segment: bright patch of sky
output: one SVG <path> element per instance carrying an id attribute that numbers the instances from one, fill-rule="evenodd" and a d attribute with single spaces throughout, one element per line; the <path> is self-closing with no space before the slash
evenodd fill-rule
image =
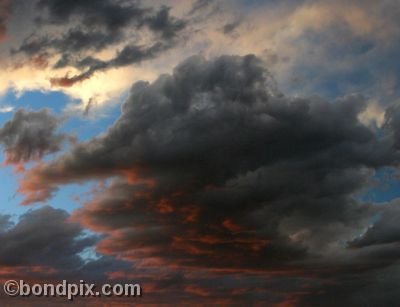
<path id="1" fill-rule="evenodd" d="M 364 201 L 379 203 L 388 202 L 392 200 L 400 197 L 400 189 L 399 172 L 392 168 L 384 168 L 377 171 L 375 175 L 371 179 L 371 187 L 362 194 L 361 199 Z"/>

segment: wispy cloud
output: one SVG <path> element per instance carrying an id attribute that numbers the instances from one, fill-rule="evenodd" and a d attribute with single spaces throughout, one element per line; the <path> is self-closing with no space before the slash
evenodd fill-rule
<path id="1" fill-rule="evenodd" d="M 15 108 L 12 106 L 0 106 L 0 113 L 8 113 L 13 112 Z"/>

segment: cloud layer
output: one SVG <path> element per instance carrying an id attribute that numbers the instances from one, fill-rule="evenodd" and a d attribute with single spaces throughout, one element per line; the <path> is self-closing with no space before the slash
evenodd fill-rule
<path id="1" fill-rule="evenodd" d="M 15 199 L 10 197 L 7 210 L 26 211 L 18 220 L 6 215 L 0 216 L 0 279 L 25 278 L 31 281 L 84 278 L 98 282 L 137 281 L 144 285 L 145 298 L 138 303 L 157 305 L 164 303 L 190 305 L 249 306 L 395 306 L 400 300 L 397 289 L 399 274 L 399 233 L 398 168 L 400 155 L 399 60 L 399 11 L 397 1 L 262 1 L 222 0 L 164 1 L 108 0 L 66 1 L 58 0 L 0 1 L 0 62 L 3 68 L 0 74 L 1 112 L 0 144 L 4 150 L 6 164 L 13 164 L 19 177 L 19 187 L 15 203 L 22 194 L 24 206 L 52 201 L 70 212 L 44 207 L 37 210 L 11 208 Z M 18 96 L 26 90 L 61 91 L 68 96 L 63 115 L 36 109 L 35 101 L 28 102 L 30 111 L 21 108 L 31 93 Z M 109 118 L 102 118 L 104 104 L 119 101 L 120 94 L 124 96 L 120 117 L 110 124 Z M 68 134 L 59 132 L 66 113 L 73 117 L 76 111 L 88 116 L 70 121 L 61 129 L 72 128 L 83 141 L 79 143 Z M 130 305 L 130 300 L 78 301 L 77 305 Z M 42 306 L 51 303 L 32 300 L 29 304 Z M 80 205 L 78 210 L 71 202 L 69 192 Z M 56 103 L 48 106 L 58 111 L 63 107 Z M 64 186 L 77 183 L 72 191 Z M 73 146 L 63 147 L 67 140 Z"/>
<path id="2" fill-rule="evenodd" d="M 384 245 L 399 241 L 393 213 L 398 211 L 397 204 L 377 206 L 359 200 L 356 195 L 368 185 L 370 176 L 382 167 L 393 167 L 399 162 L 397 117 L 388 112 L 384 129 L 381 133 L 359 121 L 368 104 L 362 96 L 352 95 L 330 102 L 317 98 L 291 98 L 280 93 L 262 61 L 253 55 L 243 56 L 223 56 L 209 61 L 199 56 L 189 58 L 177 66 L 172 75 L 163 75 L 153 82 L 139 82 L 134 84 L 117 121 L 105 134 L 77 145 L 68 152 L 47 163 L 38 165 L 27 171 L 19 188 L 26 196 L 25 204 L 49 199 L 61 185 L 95 179 L 113 178 L 111 182 L 94 194 L 93 199 L 73 214 L 73 219 L 88 228 L 106 235 L 96 248 L 101 253 L 131 261 L 141 268 L 163 268 L 194 272 L 207 271 L 244 275 L 278 271 L 295 278 L 301 276 L 305 281 L 308 270 L 326 283 L 326 276 L 319 266 L 325 266 L 339 279 L 358 271 L 357 262 L 371 268 L 391 266 L 399 257 L 394 245 Z M 192 292 L 208 296 L 208 287 L 194 287 Z M 378 216 L 377 222 L 365 232 L 373 219 Z M 300 303 L 300 294 L 290 299 Z M 378 261 L 385 254 L 388 261 Z"/>

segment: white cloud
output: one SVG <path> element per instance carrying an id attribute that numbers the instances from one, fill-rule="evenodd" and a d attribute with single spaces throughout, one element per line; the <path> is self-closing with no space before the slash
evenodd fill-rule
<path id="1" fill-rule="evenodd" d="M 0 113 L 8 113 L 14 111 L 14 107 L 10 106 L 1 106 L 0 104 Z"/>

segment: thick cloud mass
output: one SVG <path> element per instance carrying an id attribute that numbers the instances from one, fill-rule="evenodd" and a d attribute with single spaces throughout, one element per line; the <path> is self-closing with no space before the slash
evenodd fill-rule
<path id="1" fill-rule="evenodd" d="M 174 239 L 186 246 L 190 240 L 196 242 L 209 231 L 211 226 L 233 233 L 233 238 L 251 234 L 258 240 L 260 253 L 273 251 L 274 244 L 304 243 L 308 248 L 322 249 L 340 236 L 354 229 L 374 210 L 350 197 L 364 185 L 370 169 L 393 163 L 398 157 L 392 149 L 392 139 L 377 137 L 373 131 L 359 122 L 358 116 L 366 106 L 362 97 L 352 96 L 330 103 L 316 99 L 290 99 L 276 92 L 270 77 L 259 60 L 252 55 L 244 57 L 222 57 L 209 62 L 200 57 L 190 58 L 176 68 L 173 75 L 162 76 L 152 84 L 140 82 L 133 86 L 130 97 L 123 107 L 121 117 L 106 135 L 78 146 L 70 153 L 44 166 L 39 166 L 28 173 L 20 189 L 28 194 L 28 199 L 38 200 L 37 192 L 45 198 L 60 184 L 92 178 L 124 174 L 128 179 L 127 183 L 116 182 L 110 189 L 128 189 L 128 193 L 106 192 L 105 201 L 91 207 L 87 219 L 94 219 L 104 205 L 112 211 L 119 207 L 107 195 L 118 195 L 123 204 L 130 203 L 122 217 L 121 225 L 114 225 L 118 219 L 104 217 L 98 225 L 103 228 L 136 227 L 129 215 L 139 217 L 139 212 L 143 210 L 143 219 L 137 218 L 139 222 L 152 224 L 158 220 L 156 214 L 166 215 L 163 220 L 168 222 L 155 233 L 153 237 L 170 236 L 162 241 L 172 245 Z M 193 238 L 175 238 L 167 230 L 171 227 L 179 233 L 177 221 L 186 229 L 185 215 L 186 211 L 196 212 Z M 151 207 L 158 212 L 147 213 Z M 223 236 L 213 240 L 228 240 Z M 89 207 L 81 211 L 83 217 Z"/>
<path id="2" fill-rule="evenodd" d="M 54 209 L 50 207 L 44 207 L 38 210 L 30 211 L 22 216 L 17 224 L 13 225 L 9 222 L 7 229 L 0 232 L 0 239 L 2 243 L 0 250 L 0 266 L 47 266 L 51 268 L 59 268 L 64 270 L 75 269 L 84 264 L 83 260 L 77 255 L 86 248 L 92 246 L 97 241 L 96 237 L 82 237 L 83 233 L 83 229 L 77 224 L 68 221 L 68 215 L 65 211 Z"/>
<path id="3" fill-rule="evenodd" d="M 279 93 L 263 63 L 253 55 L 243 56 L 223 56 L 209 61 L 197 56 L 185 60 L 169 75 L 161 75 L 154 83 L 140 82 L 133 85 L 130 95 L 122 108 L 122 115 L 105 134 L 77 146 L 67 153 L 46 164 L 39 165 L 28 171 L 19 188 L 27 196 L 25 204 L 48 199 L 60 185 L 92 179 L 116 177 L 109 184 L 94 194 L 94 198 L 73 214 L 73 218 L 92 230 L 103 233 L 106 237 L 96 246 L 99 252 L 132 261 L 140 268 L 176 268 L 241 274 L 279 271 L 292 276 L 301 275 L 306 278 L 305 268 L 326 282 L 324 272 L 319 266 L 327 266 L 330 273 L 339 275 L 336 281 L 363 270 L 391 265 L 400 256 L 393 244 L 399 237 L 392 213 L 398 211 L 396 204 L 377 206 L 360 201 L 356 196 L 367 184 L 374 171 L 382 167 L 394 167 L 398 162 L 399 156 L 396 146 L 396 121 L 387 114 L 386 127 L 381 134 L 360 122 L 359 117 L 367 106 L 363 96 L 348 96 L 330 103 L 317 98 L 291 98 Z M 193 286 L 185 290 L 204 295 L 207 289 Z M 372 228 L 367 229 L 375 216 L 380 216 Z"/>
<path id="4" fill-rule="evenodd" d="M 41 158 L 46 154 L 55 152 L 59 150 L 62 144 L 68 137 L 64 134 L 57 134 L 56 132 L 61 120 L 53 116 L 46 110 L 28 112 L 22 109 L 17 111 L 12 119 L 4 124 L 0 131 L 0 143 L 4 146 L 4 150 L 7 156 L 7 162 L 14 163 L 26 162 L 33 159 Z"/>
<path id="5" fill-rule="evenodd" d="M 144 297 L 133 302 L 130 298 L 73 300 L 76 306 L 165 305 L 308 307 L 333 306 L 399 306 L 400 256 L 400 203 L 399 184 L 400 132 L 399 75 L 400 25 L 399 0 L 308 1 L 150 0 L 0 0 L 0 62 L 0 90 L 5 96 L 0 102 L 0 146 L 4 153 L 3 186 L 0 190 L 6 215 L 0 216 L 0 282 L 12 279 L 41 283 L 58 279 L 89 280 L 96 283 L 139 282 L 144 286 Z M 59 91 L 70 98 L 49 106 L 61 117 L 54 117 L 49 111 L 13 111 L 27 103 L 35 109 L 35 91 Z M 10 301 L 0 292 L 0 306 L 38 306 L 71 305 L 67 301 L 33 297 Z M 24 205 L 41 205 L 54 202 L 68 210 L 11 208 L 22 199 Z M 61 127 L 63 113 L 68 116 L 85 115 Z M 124 96 L 119 118 L 115 118 L 115 105 Z M 61 132 L 71 128 L 83 142 Z M 15 183 L 9 175 L 10 170 L 17 178 L 17 193 L 13 195 Z M 18 220 L 14 214 L 24 211 Z"/>
<path id="6" fill-rule="evenodd" d="M 18 280 L 23 279 L 27 284 L 42 283 L 59 283 L 66 278 L 69 282 L 83 280 L 87 282 L 95 282 L 99 285 L 107 279 L 107 275 L 115 271 L 128 269 L 132 266 L 109 257 L 99 256 L 94 259 L 88 256 L 87 251 L 92 249 L 99 239 L 97 235 L 89 234 L 78 224 L 70 220 L 70 216 L 66 211 L 46 206 L 36 210 L 30 210 L 20 216 L 19 220 L 15 223 L 10 220 L 10 216 L 0 215 L 0 239 L 2 243 L 0 247 L 0 279 L 2 283 L 8 279 Z M 69 302 L 63 298 L 36 297 L 32 295 L 27 301 L 25 297 L 13 297 L 13 302 L 9 301 L 10 297 L 1 291 L 0 296 L 0 305 L 5 306 L 53 306 L 65 306 Z M 76 305 L 83 307 L 83 303 L 74 301 Z"/>

